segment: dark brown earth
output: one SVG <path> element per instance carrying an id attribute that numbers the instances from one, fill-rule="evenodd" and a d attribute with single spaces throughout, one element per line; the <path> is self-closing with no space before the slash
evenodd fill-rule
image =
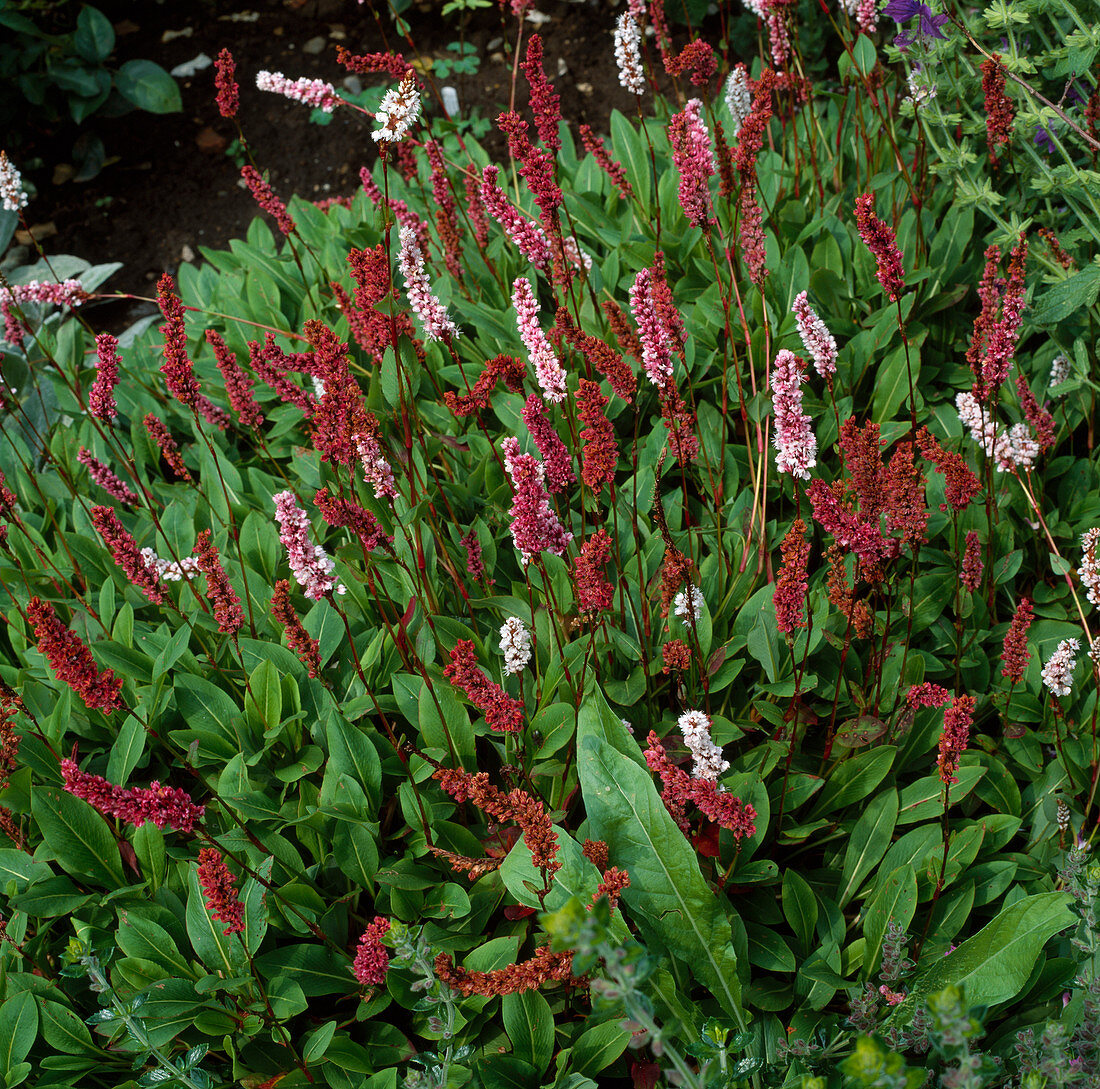
<path id="1" fill-rule="evenodd" d="M 406 12 L 415 48 L 395 32 L 393 20 L 351 0 L 262 0 L 199 4 L 101 3 L 100 7 L 114 21 L 118 37 L 112 65 L 133 58 L 151 58 L 168 70 L 203 53 L 212 58 L 225 46 L 234 53 L 241 90 L 240 118 L 246 139 L 277 193 L 285 199 L 294 193 L 314 199 L 355 192 L 360 168 L 376 158 L 368 119 L 348 109 L 338 109 L 327 127 L 311 123 L 308 108 L 254 88 L 255 72 L 264 69 L 328 80 L 339 86 L 348 73 L 335 61 L 337 43 L 356 53 L 394 49 L 423 69 L 428 59 L 452 56 L 445 47 L 461 37 L 458 16 L 441 17 L 442 0 L 420 3 Z M 120 260 L 124 265 L 102 288 L 147 297 L 162 271 L 175 272 L 181 261 L 200 259 L 199 247 L 225 248 L 230 238 L 242 235 L 257 211 L 250 194 L 239 186 L 239 168 L 225 150 L 238 135 L 234 123 L 221 118 L 214 102 L 213 67 L 180 81 L 183 113 L 156 116 L 136 111 L 114 120 L 94 117 L 87 124 L 106 144 L 107 166 L 90 182 L 63 181 L 76 129 L 31 132 L 19 155 L 25 163 L 41 163 L 27 171 L 39 192 L 26 211 L 28 223 L 55 225 L 57 233 L 41 242 L 47 254 L 70 253 L 96 263 Z M 550 21 L 525 25 L 525 39 L 537 29 L 543 38 L 546 70 L 561 98 L 563 115 L 575 128 L 583 122 L 606 134 L 611 109 L 633 110 L 634 98 L 618 85 L 611 33 L 622 4 L 598 0 L 540 0 L 536 6 Z M 516 17 L 492 7 L 471 13 L 464 33 L 481 60 L 477 75 L 440 80 L 457 86 L 463 113 L 475 108 L 490 119 L 509 104 Z M 99 329 L 127 324 L 136 312 L 132 304 L 97 304 L 88 316 Z M 498 156 L 503 148 L 495 129 L 483 142 Z M 526 103 L 526 86 L 521 73 L 517 83 L 517 103 Z M 388 77 L 364 77 L 364 84 L 382 84 Z M 259 15 L 253 22 L 238 19 L 249 12 Z M 717 42 L 720 27 L 707 37 Z"/>

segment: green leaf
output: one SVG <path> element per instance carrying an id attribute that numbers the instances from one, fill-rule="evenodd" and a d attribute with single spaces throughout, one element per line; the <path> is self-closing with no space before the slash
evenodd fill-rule
<path id="1" fill-rule="evenodd" d="M 40 1009 L 40 1030 L 45 1042 L 57 1052 L 68 1055 L 85 1053 L 102 1054 L 101 1049 L 96 1046 L 86 1025 L 70 1008 L 58 1002 L 50 1001 L 42 1001 Z"/>
<path id="2" fill-rule="evenodd" d="M 622 894 L 633 915 L 643 919 L 669 951 L 700 977 L 727 1013 L 743 1026 L 736 956 L 730 938 L 730 924 L 719 902 L 702 877 L 694 851 L 672 819 L 654 787 L 649 774 L 598 737 L 588 734 L 581 739 L 579 765 L 580 784 L 592 835 L 608 844 L 611 863 L 629 871 L 633 884 Z"/>
<path id="3" fill-rule="evenodd" d="M 332 712 L 327 721 L 326 734 L 329 756 L 326 774 L 345 773 L 361 786 L 371 805 L 372 813 L 376 813 L 381 801 L 382 772 L 380 759 L 374 745 L 361 729 L 349 722 L 339 712 Z"/>
<path id="4" fill-rule="evenodd" d="M 163 114 L 182 111 L 182 105 L 178 86 L 172 76 L 160 66 L 149 60 L 135 59 L 124 63 L 116 75 L 116 88 L 124 98 L 140 109 L 157 114 Z"/>
<path id="5" fill-rule="evenodd" d="M 193 969 L 178 948 L 174 939 L 160 924 L 131 909 L 120 911 L 116 937 L 119 947 L 126 956 L 151 961 L 164 967 L 172 976 L 185 977 L 193 975 Z"/>
<path id="6" fill-rule="evenodd" d="M 636 740 L 627 730 L 621 717 L 612 710 L 599 687 L 594 684 L 583 700 L 577 719 L 577 732 L 578 740 L 585 736 L 600 736 L 618 751 L 643 769 L 648 766 Z"/>
<path id="7" fill-rule="evenodd" d="M 1051 325 L 1064 321 L 1079 310 L 1093 305 L 1100 294 L 1100 265 L 1092 264 L 1042 293 L 1035 301 L 1027 316 L 1034 324 Z"/>
<path id="8" fill-rule="evenodd" d="M 78 53 L 88 62 L 103 62 L 110 54 L 115 44 L 115 34 L 110 20 L 96 8 L 89 6 L 84 6 L 77 19 L 77 28 L 73 38 L 73 44 Z"/>
<path id="9" fill-rule="evenodd" d="M 875 422 L 881 423 L 891 420 L 899 407 L 909 396 L 911 372 L 914 392 L 919 386 L 919 373 L 920 367 L 919 352 L 915 344 L 910 343 L 908 357 L 904 346 L 896 348 L 876 367 L 873 409 L 872 415 Z M 859 41 L 869 44 L 869 39 L 864 36 Z"/>
<path id="10" fill-rule="evenodd" d="M 91 897 L 80 891 L 68 877 L 54 877 L 30 886 L 26 891 L 8 900 L 11 908 L 22 911 L 34 918 L 52 918 L 77 911 Z"/>
<path id="11" fill-rule="evenodd" d="M 883 746 L 870 750 L 856 753 L 835 767 L 821 791 L 810 818 L 816 819 L 834 810 L 868 797 L 888 773 L 896 754 L 894 746 Z"/>
<path id="12" fill-rule="evenodd" d="M 323 1057 L 333 1038 L 338 1023 L 334 1020 L 326 1023 L 309 1035 L 302 1046 L 302 1057 L 307 1064 L 315 1062 Z"/>
<path id="13" fill-rule="evenodd" d="M 333 994 L 348 994 L 355 990 L 355 982 L 349 959 L 336 957 L 327 947 L 312 942 L 283 946 L 256 958 L 255 963 L 262 974 L 268 978 L 281 975 L 299 984 L 304 994 L 309 997 Z"/>
<path id="14" fill-rule="evenodd" d="M 843 909 L 889 849 L 897 820 L 899 803 L 897 791 L 889 787 L 873 799 L 856 823 L 848 843 L 842 868 L 838 906 Z"/>
<path id="15" fill-rule="evenodd" d="M 379 863 L 379 854 L 374 838 L 367 827 L 361 823 L 341 822 L 336 829 L 333 840 L 333 856 L 342 873 L 356 886 L 372 892 Z"/>
<path id="16" fill-rule="evenodd" d="M 805 949 L 811 948 L 818 915 L 817 900 L 808 882 L 794 869 L 787 869 L 784 873 L 782 888 L 782 904 L 785 917 Z"/>
<path id="17" fill-rule="evenodd" d="M 34 1043 L 38 1032 L 39 1017 L 34 995 L 29 991 L 22 991 L 5 1000 L 0 1010 L 0 1074 L 11 1070 L 24 1060 Z"/>
<path id="18" fill-rule="evenodd" d="M 264 733 L 266 737 L 274 737 L 279 731 L 282 719 L 282 696 L 279 672 L 274 664 L 269 660 L 264 660 L 252 672 L 249 679 L 249 690 L 245 700 L 245 710 L 254 728 Z"/>
<path id="19" fill-rule="evenodd" d="M 853 51 L 854 63 L 862 74 L 867 75 L 872 71 L 876 64 L 877 56 L 873 42 L 865 35 L 861 35 L 857 41 Z"/>
<path id="20" fill-rule="evenodd" d="M 571 1068 L 582 1075 L 593 1075 L 604 1069 L 617 1059 L 625 1050 L 631 1039 L 630 1033 L 621 1028 L 617 1022 L 607 1022 L 588 1029 L 579 1036 L 571 1050 Z"/>
<path id="21" fill-rule="evenodd" d="M 536 989 L 505 996 L 502 1002 L 502 1017 L 505 1030 L 512 1043 L 512 1055 L 533 1065 L 537 1074 L 541 1074 L 549 1063 L 554 1047 L 554 1022 L 548 1002 Z"/>
<path id="22" fill-rule="evenodd" d="M 876 970 L 882 944 L 889 922 L 893 921 L 904 930 L 908 928 L 913 918 L 917 903 L 917 886 L 916 873 L 912 867 L 904 866 L 893 871 L 870 898 L 864 910 L 863 929 L 865 948 L 863 961 L 865 973 L 868 977 Z"/>
<path id="23" fill-rule="evenodd" d="M 135 715 L 129 715 L 123 724 L 111 747 L 106 776 L 113 783 L 122 785 L 126 783 L 131 772 L 137 764 L 144 752 L 147 733 L 146 727 Z"/>
<path id="24" fill-rule="evenodd" d="M 1005 1002 L 1017 995 L 1027 982 L 1036 961 L 1047 941 L 1060 931 L 1073 925 L 1078 920 L 1070 908 L 1070 894 L 1063 892 L 1048 892 L 1028 896 L 1005 909 L 976 934 L 917 976 L 909 996 L 896 1012 L 911 1012 L 917 1002 L 948 986 L 962 986 L 969 1006 L 988 1005 Z"/>
<path id="25" fill-rule="evenodd" d="M 102 817 L 87 803 L 56 787 L 39 785 L 32 788 L 31 797 L 32 814 L 49 848 L 63 869 L 83 881 L 90 882 L 112 889 L 125 885 L 120 853 L 116 842 Z"/>
<path id="26" fill-rule="evenodd" d="M 612 110 L 610 117 L 610 130 L 615 158 L 623 165 L 626 175 L 643 207 L 648 208 L 652 195 L 651 163 L 645 145 L 645 141 L 628 119 L 619 110 Z"/>

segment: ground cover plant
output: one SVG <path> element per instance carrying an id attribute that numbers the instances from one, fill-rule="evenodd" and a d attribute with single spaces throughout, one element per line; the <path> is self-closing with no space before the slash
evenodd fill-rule
<path id="1" fill-rule="evenodd" d="M 530 105 L 497 118 L 511 154 L 497 164 L 432 103 L 433 86 L 396 54 L 338 54 L 345 69 L 392 79 L 374 116 L 324 83 L 217 62 L 217 102 L 234 119 L 239 78 L 288 97 L 287 109 L 360 110 L 380 156 L 355 195 L 316 204 L 272 191 L 254 147 L 241 173 L 263 212 L 242 240 L 157 285 L 163 323 L 116 338 L 84 329 L 79 308 L 111 268 L 36 266 L 0 287 L 5 322 L 0 663 L 4 920 L 0 1069 L 6 1085 L 485 1086 L 1028 1086 L 1096 1084 L 1100 1055 L 1096 866 L 1088 856 L 1100 805 L 1093 606 L 1100 603 L 1100 487 L 1093 460 L 1097 318 L 1097 5 L 996 5 L 979 14 L 899 0 L 827 11 L 772 3 L 721 15 L 722 38 L 672 49 L 663 7 L 634 0 L 614 19 L 614 61 L 639 107 L 602 137 L 563 120 L 525 0 L 502 11 Z M 18 164 L 0 159 L 6 208 L 23 213 Z M 728 46 L 746 25 L 759 35 L 757 56 L 742 62 Z M 679 81 L 671 99 L 651 94 L 657 69 Z"/>

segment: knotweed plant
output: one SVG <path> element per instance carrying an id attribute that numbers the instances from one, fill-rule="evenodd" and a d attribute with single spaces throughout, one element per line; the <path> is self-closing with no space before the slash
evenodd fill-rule
<path id="1" fill-rule="evenodd" d="M 332 81 L 241 70 L 223 50 L 211 88 L 223 117 L 248 130 L 237 78 L 316 109 L 363 113 L 360 187 L 320 204 L 272 188 L 257 145 L 242 174 L 259 212 L 243 240 L 157 284 L 162 321 L 112 335 L 93 328 L 109 267 L 56 258 L 1 275 L 0 610 L 0 1066 L 5 1085 L 388 1086 L 842 1085 L 1015 1084 L 1077 1047 L 1063 1085 L 1096 1083 L 1095 838 L 1100 819 L 1099 478 L 1095 466 L 1098 249 L 1095 0 L 1027 13 L 909 3 L 827 5 L 827 12 L 765 0 L 686 29 L 657 0 L 608 16 L 607 64 L 623 81 L 608 132 L 573 129 L 526 0 L 499 5 L 517 73 L 492 156 L 435 107 L 437 89 L 413 52 L 338 53 L 339 65 L 379 84 L 376 114 L 344 100 Z M 4 217 L 34 215 L 17 161 L 0 155 Z"/>

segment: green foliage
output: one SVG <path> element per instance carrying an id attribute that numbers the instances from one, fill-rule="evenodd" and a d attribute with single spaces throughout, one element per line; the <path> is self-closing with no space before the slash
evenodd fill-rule
<path id="1" fill-rule="evenodd" d="M 429 115 L 434 148 L 389 149 L 355 197 L 321 204 L 290 198 L 288 235 L 257 218 L 244 237 L 180 270 L 181 329 L 135 328 L 121 338 L 117 415 L 90 412 L 99 356 L 80 314 L 35 302 L 31 281 L 73 277 L 92 295 L 112 268 L 62 259 L 14 273 L 3 361 L 0 709 L 5 720 L 0 865 L 7 938 L 0 946 L 0 1073 L 6 1084 L 395 1087 L 626 1085 L 655 1073 L 689 1086 L 905 1086 L 1086 1085 L 1100 1063 L 1100 872 L 1086 852 L 1097 817 L 1096 671 L 1084 654 L 1064 685 L 1044 683 L 1043 669 L 1062 640 L 1092 644 L 1095 548 L 1080 538 L 1100 522 L 1100 481 L 1094 465 L 1097 241 L 1084 223 L 1093 145 L 1069 127 L 1064 162 L 1017 173 L 933 142 L 933 122 L 973 106 L 972 49 L 1010 25 L 971 19 L 922 75 L 940 80 L 937 114 L 901 107 L 908 71 L 843 16 L 813 89 L 799 86 L 793 60 L 759 124 L 760 152 L 693 195 L 669 139 L 691 116 L 661 98 L 638 119 L 614 112 L 605 149 L 623 173 L 612 177 L 563 124 L 553 163 L 561 208 L 536 155 L 497 176 L 512 211 L 550 240 L 546 262 L 467 201 L 466 182 L 490 161 L 476 139 Z M 854 209 L 864 192 L 899 247 L 904 287 L 890 300 Z M 802 291 L 840 346 L 829 378 L 779 353 L 809 353 L 791 308 Z M 814 452 L 797 477 L 775 461 L 776 415 L 813 424 Z M 1076 268 L 1063 269 L 1035 234 L 1011 273 L 987 251 L 1043 218 Z M 984 373 L 991 441 L 969 434 L 955 403 Z M 516 319 L 517 278 L 529 279 L 548 349 Z M 736 124 L 712 84 L 700 93 L 708 137 Z M 262 423 L 242 423 L 243 394 L 211 331 L 245 370 Z M 96 709 L 88 686 L 109 668 L 121 683 L 119 710 Z M 144 572 L 103 529 L 107 505 L 146 556 Z M 299 534 L 275 521 L 276 496 L 289 492 L 305 518 Z M 783 363 L 796 367 L 797 410 L 773 397 Z M 1035 614 L 1016 651 L 1004 641 L 1023 597 Z M 753 200 L 759 205 L 766 279 L 753 269 Z M 45 633 L 34 598 L 50 603 L 67 633 Z M 551 349 L 566 374 L 561 400 L 545 375 Z M 556 456 L 577 478 L 546 494 Z M 161 450 L 144 421 L 161 419 L 176 446 Z M 1054 21 L 1067 50 L 1088 51 L 1088 41 Z M 186 403 L 188 367 L 211 404 Z M 591 554 L 607 536 L 607 587 Z M 424 283 L 409 239 L 426 239 Z M 541 406 L 560 451 L 531 415 Z M 493 387 L 487 361 L 512 369 Z"/>

